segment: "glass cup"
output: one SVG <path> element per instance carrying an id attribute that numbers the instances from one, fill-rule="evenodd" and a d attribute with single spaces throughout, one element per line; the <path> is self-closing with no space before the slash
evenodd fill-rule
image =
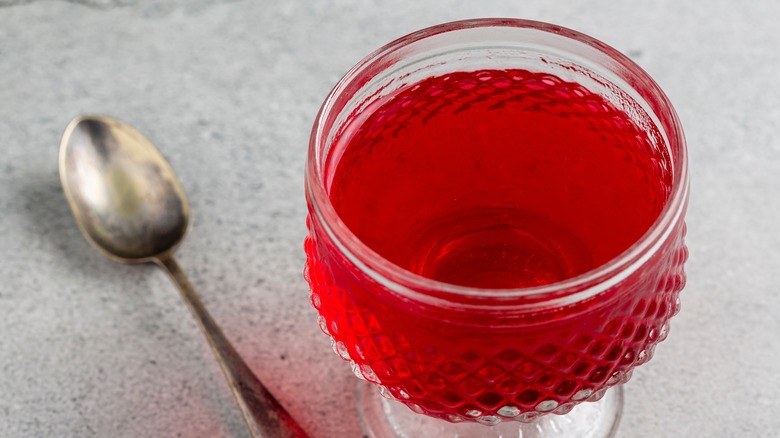
<path id="1" fill-rule="evenodd" d="M 365 432 L 371 436 L 447 436 L 598 437 L 614 435 L 622 408 L 621 385 L 629 380 L 633 368 L 650 360 L 656 345 L 667 337 L 670 318 L 680 310 L 679 293 L 685 285 L 684 263 L 688 257 L 684 241 L 688 183 L 686 146 L 679 119 L 664 93 L 645 71 L 614 49 L 581 33 L 549 24 L 523 20 L 481 19 L 443 24 L 402 37 L 366 57 L 343 77 L 323 104 L 312 130 L 306 170 L 306 194 L 309 211 L 305 274 L 322 331 L 331 337 L 335 353 L 350 363 L 356 376 L 370 383 L 359 384 L 358 407 Z M 359 239 L 340 218 L 330 199 L 331 184 L 344 148 L 341 141 L 353 131 L 354 122 L 375 109 L 372 104 L 412 83 L 434 76 L 487 69 L 498 70 L 511 68 L 550 74 L 597 94 L 632 118 L 636 125 L 653 131 L 651 153 L 666 159 L 661 165 L 670 173 L 663 207 L 650 229 L 618 256 L 586 272 L 551 284 L 512 289 L 488 289 L 451 284 L 414 274 L 382 257 Z"/>

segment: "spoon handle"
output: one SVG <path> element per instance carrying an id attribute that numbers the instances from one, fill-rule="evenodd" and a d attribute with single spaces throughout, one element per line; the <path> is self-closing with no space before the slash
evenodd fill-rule
<path id="1" fill-rule="evenodd" d="M 207 311 L 182 270 L 171 253 L 166 253 L 155 258 L 155 262 L 167 272 L 176 284 L 183 298 L 200 326 L 210 345 L 215 356 L 221 367 L 239 406 L 252 436 L 256 438 L 303 438 L 308 436 L 303 430 L 257 378 L 224 335 L 222 331 Z"/>

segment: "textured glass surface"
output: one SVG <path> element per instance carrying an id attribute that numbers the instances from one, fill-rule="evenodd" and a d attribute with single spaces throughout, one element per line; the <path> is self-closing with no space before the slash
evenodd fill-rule
<path id="1" fill-rule="evenodd" d="M 666 338 L 669 330 L 669 319 L 679 311 L 679 294 L 685 283 L 684 263 L 687 258 L 687 250 L 683 242 L 685 227 L 681 221 L 656 254 L 623 281 L 595 297 L 543 314 L 517 318 L 516 323 L 498 328 L 459 324 L 465 313 L 446 309 L 422 309 L 415 303 L 403 299 L 354 270 L 347 260 L 333 255 L 326 235 L 310 224 L 310 234 L 305 243 L 307 258 L 306 277 L 312 290 L 311 301 L 321 316 L 321 329 L 333 339 L 334 352 L 352 364 L 355 375 L 378 385 L 384 396 L 400 400 L 413 410 L 453 422 L 470 421 L 491 424 L 506 420 L 531 421 L 541 414 L 567 414 L 578 402 L 600 400 L 608 387 L 628 381 L 633 367 L 649 361 L 657 344 Z"/>

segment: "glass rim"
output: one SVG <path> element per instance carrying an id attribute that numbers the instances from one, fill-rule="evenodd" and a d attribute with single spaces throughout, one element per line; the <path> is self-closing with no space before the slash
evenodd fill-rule
<path id="1" fill-rule="evenodd" d="M 634 272 L 656 253 L 682 219 L 687 203 L 689 185 L 686 143 L 679 118 L 667 96 L 649 74 L 626 56 L 605 43 L 577 31 L 553 24 L 525 19 L 481 18 L 444 23 L 420 30 L 394 40 L 365 57 L 345 74 L 328 95 L 316 116 L 310 139 L 305 177 L 305 189 L 312 213 L 341 253 L 365 273 L 388 288 L 403 295 L 419 299 L 464 298 L 505 302 L 520 299 L 541 299 L 544 306 L 569 304 L 589 298 L 614 286 Z M 659 216 L 647 231 L 628 248 L 607 262 L 574 277 L 539 286 L 509 289 L 495 289 L 464 286 L 444 282 L 421 276 L 392 263 L 363 243 L 346 225 L 335 210 L 325 188 L 323 171 L 325 142 L 324 121 L 332 109 L 336 99 L 348 84 L 357 79 L 366 67 L 399 49 L 417 41 L 443 33 L 482 27 L 503 27 L 528 29 L 553 34 L 577 41 L 597 50 L 630 72 L 631 76 L 641 78 L 660 105 L 652 109 L 663 126 L 658 127 L 666 134 L 667 147 L 674 153 L 672 160 L 673 176 L 671 192 Z M 659 107 L 664 114 L 658 114 Z"/>

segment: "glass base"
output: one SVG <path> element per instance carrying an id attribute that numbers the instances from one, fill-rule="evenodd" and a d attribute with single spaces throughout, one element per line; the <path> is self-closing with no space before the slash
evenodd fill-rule
<path id="1" fill-rule="evenodd" d="M 611 388 L 600 401 L 580 403 L 569 413 L 565 415 L 547 414 L 529 423 L 506 421 L 494 426 L 487 426 L 476 423 L 452 423 L 413 412 L 400 402 L 386 399 L 380 395 L 375 385 L 360 380 L 357 389 L 357 406 L 363 431 L 368 438 L 415 438 L 419 437 L 434 438 L 556 438 L 607 438 L 614 437 L 621 417 L 623 404 L 623 388 L 619 385 Z"/>

